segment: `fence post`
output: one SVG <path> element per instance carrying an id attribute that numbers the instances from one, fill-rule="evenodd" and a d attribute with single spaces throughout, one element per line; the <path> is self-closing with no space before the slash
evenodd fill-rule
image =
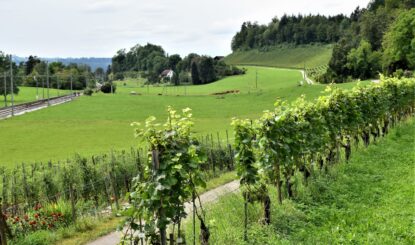
<path id="1" fill-rule="evenodd" d="M 76 218 L 76 213 L 75 200 L 73 187 L 73 183 L 69 183 L 69 188 L 70 196 L 71 206 L 72 220 L 75 224 Z"/>
<path id="2" fill-rule="evenodd" d="M 27 184 L 27 179 L 26 174 L 25 165 L 26 164 L 22 163 L 22 177 L 24 178 L 22 178 L 24 190 L 25 198 L 26 198 L 26 202 L 29 204 L 31 203 L 29 191 L 29 188 Z"/>
<path id="3" fill-rule="evenodd" d="M 16 215 L 17 211 L 18 211 L 17 196 L 16 183 L 17 185 L 16 175 L 17 171 L 15 170 L 13 170 L 12 187 L 11 189 L 12 193 L 12 201 L 13 205 L 12 214 L 15 215 Z"/>
<path id="4" fill-rule="evenodd" d="M 118 210 L 120 209 L 119 204 L 117 188 L 116 177 L 114 165 L 114 156 L 112 151 L 111 156 L 111 162 L 110 177 L 110 181 L 112 189 L 114 196 L 115 203 L 116 205 L 116 209 Z"/>
<path id="5" fill-rule="evenodd" d="M 248 202 L 247 191 L 244 195 L 244 216 L 245 214 L 244 223 L 244 241 L 247 242 L 248 240 L 247 232 L 248 226 Z"/>
<path id="6" fill-rule="evenodd" d="M 174 234 L 170 233 L 169 236 L 169 243 L 170 245 L 174 245 Z"/>
<path id="7" fill-rule="evenodd" d="M 0 239 L 1 245 L 7 245 L 7 235 L 12 238 L 13 237 L 11 231 L 6 222 L 4 215 L 1 212 L 0 217 Z M 2 200 L 0 198 L 0 210 L 2 210 L 2 206 L 1 204 Z"/>
<path id="8" fill-rule="evenodd" d="M 7 106 L 7 79 L 6 72 L 4 72 L 4 102 L 6 108 Z"/>
<path id="9" fill-rule="evenodd" d="M 3 169 L 2 167 L 2 180 L 3 184 L 2 203 L 1 202 L 2 207 L 1 211 L 5 212 L 7 208 L 7 201 L 8 197 L 7 195 L 8 189 L 8 185 L 7 174 L 4 167 Z"/>
<path id="10" fill-rule="evenodd" d="M 196 212 L 195 214 L 196 210 L 195 199 L 195 195 L 193 191 L 192 196 L 192 200 L 193 208 L 192 213 L 193 229 L 193 245 L 197 244 L 196 243 L 196 225 L 195 220 Z"/>
<path id="11" fill-rule="evenodd" d="M 108 181 L 109 182 L 108 178 L 109 180 L 108 174 L 104 179 L 105 185 L 104 190 L 105 188 L 105 193 L 107 198 L 107 202 L 108 206 L 112 207 L 111 208 L 111 211 L 113 211 L 110 195 L 110 192 L 108 191 L 109 187 L 108 185 L 109 185 Z"/>

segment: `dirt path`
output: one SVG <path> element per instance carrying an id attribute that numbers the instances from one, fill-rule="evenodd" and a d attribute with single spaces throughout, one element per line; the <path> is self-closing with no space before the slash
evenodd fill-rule
<path id="1" fill-rule="evenodd" d="M 308 77 L 304 71 L 305 70 L 300 70 L 300 71 L 302 74 L 303 78 L 305 78 L 305 81 L 308 83 L 306 84 L 312 85 L 314 82 Z"/>
<path id="2" fill-rule="evenodd" d="M 208 203 L 213 203 L 218 200 L 221 196 L 237 191 L 239 188 L 239 180 L 236 180 L 206 192 L 204 194 L 200 195 L 200 199 L 203 205 L 210 204 Z M 103 236 L 96 240 L 92 242 L 88 243 L 88 245 L 115 245 L 119 243 L 123 232 L 116 231 Z M 187 202 L 185 205 L 185 209 L 187 213 L 191 213 L 193 208 L 191 202 Z"/>

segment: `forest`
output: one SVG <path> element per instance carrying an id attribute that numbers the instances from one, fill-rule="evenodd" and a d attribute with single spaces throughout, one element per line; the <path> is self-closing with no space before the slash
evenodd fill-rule
<path id="1" fill-rule="evenodd" d="M 245 22 L 233 38 L 231 46 L 233 51 L 256 49 L 265 51 L 274 45 L 289 44 L 327 44 L 331 43 L 335 44 L 329 66 L 326 72 L 315 79 L 320 83 L 345 82 L 355 79 L 368 79 L 378 77 L 378 73 L 393 74 L 400 76 L 410 76 L 415 67 L 415 30 L 414 26 L 415 16 L 415 2 L 411 0 L 372 0 L 366 8 L 356 8 L 349 16 L 339 15 L 332 16 L 310 15 L 303 15 L 291 16 L 285 15 L 280 18 L 275 17 L 268 25 L 261 25 L 257 23 Z"/>

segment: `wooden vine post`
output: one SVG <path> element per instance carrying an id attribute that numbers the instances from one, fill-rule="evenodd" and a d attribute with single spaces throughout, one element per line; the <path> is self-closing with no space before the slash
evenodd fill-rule
<path id="1" fill-rule="evenodd" d="M 159 154 L 157 150 L 152 150 L 152 162 L 153 174 L 157 172 L 159 170 L 160 166 L 159 158 Z M 161 226 L 159 231 L 160 233 L 160 239 L 161 245 L 166 245 L 167 241 L 166 232 L 166 228 Z M 164 220 L 165 213 L 164 212 L 163 203 L 163 199 L 161 196 L 160 201 L 160 207 L 158 211 L 158 213 L 159 219 Z"/>

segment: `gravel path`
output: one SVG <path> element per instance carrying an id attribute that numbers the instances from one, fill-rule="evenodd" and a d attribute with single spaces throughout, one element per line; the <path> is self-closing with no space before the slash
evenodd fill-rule
<path id="1" fill-rule="evenodd" d="M 220 197 L 233 192 L 237 191 L 239 188 L 239 180 L 236 180 L 206 192 L 204 194 L 200 195 L 200 199 L 203 205 L 216 202 Z M 119 243 L 123 232 L 116 231 L 103 236 L 96 240 L 92 242 L 88 243 L 88 245 L 115 245 Z M 193 208 L 191 202 L 187 202 L 185 205 L 185 209 L 187 213 L 191 213 Z"/>

